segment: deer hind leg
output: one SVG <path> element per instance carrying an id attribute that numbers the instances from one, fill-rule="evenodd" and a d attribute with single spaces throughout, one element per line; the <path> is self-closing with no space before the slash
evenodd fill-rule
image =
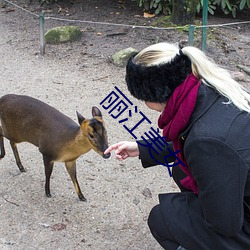
<path id="1" fill-rule="evenodd" d="M 50 186 L 50 178 L 53 170 L 54 162 L 50 159 L 51 158 L 45 155 L 43 155 L 43 158 L 45 170 L 45 178 L 46 176 L 45 185 L 45 192 L 46 196 L 50 198 L 51 197 Z"/>
<path id="2" fill-rule="evenodd" d="M 21 172 L 25 172 L 26 171 L 23 166 L 20 159 L 16 144 L 15 142 L 10 140 L 10 144 L 13 151 L 15 157 L 16 163 L 18 167 Z"/>
<path id="3" fill-rule="evenodd" d="M 69 162 L 65 162 L 65 164 L 67 171 L 68 172 L 70 176 L 72 181 L 73 181 L 74 186 L 80 200 L 82 201 L 86 201 L 86 199 L 83 195 L 80 188 L 77 178 L 76 173 L 76 163 L 75 161 L 71 161 Z"/>
<path id="4" fill-rule="evenodd" d="M 0 159 L 2 159 L 5 155 L 4 141 L 2 128 L 0 125 L 0 148 L 1 152 L 0 155 Z"/>

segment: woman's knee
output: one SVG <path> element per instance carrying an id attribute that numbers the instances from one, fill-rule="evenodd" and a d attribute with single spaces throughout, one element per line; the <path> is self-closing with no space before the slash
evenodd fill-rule
<path id="1" fill-rule="evenodd" d="M 149 215 L 148 220 L 148 225 L 152 233 L 152 229 L 153 231 L 157 230 L 158 226 L 158 222 L 160 215 L 160 205 L 155 205 L 157 206 L 153 207 Z"/>
<path id="2" fill-rule="evenodd" d="M 161 212 L 160 204 L 159 204 L 152 208 L 152 209 L 149 215 L 148 220 L 148 225 L 153 235 L 163 239 L 168 237 L 168 229 L 164 221 L 164 219 Z"/>
<path id="3" fill-rule="evenodd" d="M 178 244 L 177 244 L 169 231 L 164 221 L 164 219 L 161 212 L 160 206 L 159 204 L 152 208 L 152 209 L 149 215 L 148 220 L 148 225 L 153 236 L 164 249 L 178 249 L 176 248 L 180 245 Z"/>

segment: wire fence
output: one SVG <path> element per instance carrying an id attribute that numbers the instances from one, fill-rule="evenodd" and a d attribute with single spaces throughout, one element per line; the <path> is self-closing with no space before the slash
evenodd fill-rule
<path id="1" fill-rule="evenodd" d="M 141 29 L 165 30 L 170 30 L 187 29 L 189 30 L 189 34 L 188 39 L 189 45 L 193 45 L 194 43 L 194 33 L 196 29 L 222 27 L 246 24 L 250 24 L 250 21 L 233 22 L 220 24 L 198 25 L 188 25 L 180 26 L 166 27 L 144 26 L 139 25 L 119 24 L 115 23 L 103 22 L 85 20 L 71 19 L 61 18 L 49 16 L 45 16 L 45 14 L 43 11 L 39 14 L 37 14 L 22 7 L 8 0 L 2 0 L 2 1 L 15 7 L 16 8 L 28 13 L 38 18 L 39 18 L 40 28 L 40 53 L 43 55 L 45 52 L 45 41 L 44 37 L 45 31 L 44 24 L 45 26 L 45 20 L 51 20 L 67 22 L 81 23 L 97 25 L 104 25 L 113 26 L 124 27 L 134 29 L 136 28 Z M 207 41 L 202 41 L 205 42 Z"/>

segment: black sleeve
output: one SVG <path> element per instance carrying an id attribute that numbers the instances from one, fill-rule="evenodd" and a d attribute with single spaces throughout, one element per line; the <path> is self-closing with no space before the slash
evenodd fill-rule
<path id="1" fill-rule="evenodd" d="M 141 161 L 143 167 L 145 168 L 153 166 L 160 165 L 159 162 L 165 163 L 165 158 L 163 158 L 167 155 L 169 155 L 169 153 L 168 149 L 172 150 L 170 151 L 175 151 L 173 150 L 173 146 L 171 142 L 168 142 L 168 145 L 165 145 L 162 151 L 159 151 L 151 140 L 147 140 L 148 143 L 152 143 L 152 147 L 156 148 L 155 149 L 155 151 L 153 150 L 151 150 L 151 154 L 150 154 L 148 146 L 142 146 L 141 144 L 143 144 L 145 145 L 145 141 L 143 140 L 139 140 L 138 146 L 139 150 L 139 158 Z M 167 158 L 168 163 L 174 162 L 177 159 L 173 156 Z M 158 154 L 156 153 L 157 151 L 158 153 Z"/>

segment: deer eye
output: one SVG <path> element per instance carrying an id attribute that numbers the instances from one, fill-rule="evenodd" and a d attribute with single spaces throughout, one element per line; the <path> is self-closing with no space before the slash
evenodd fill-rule
<path id="1" fill-rule="evenodd" d="M 92 140 L 94 137 L 94 135 L 93 134 L 89 134 L 89 136 Z"/>

